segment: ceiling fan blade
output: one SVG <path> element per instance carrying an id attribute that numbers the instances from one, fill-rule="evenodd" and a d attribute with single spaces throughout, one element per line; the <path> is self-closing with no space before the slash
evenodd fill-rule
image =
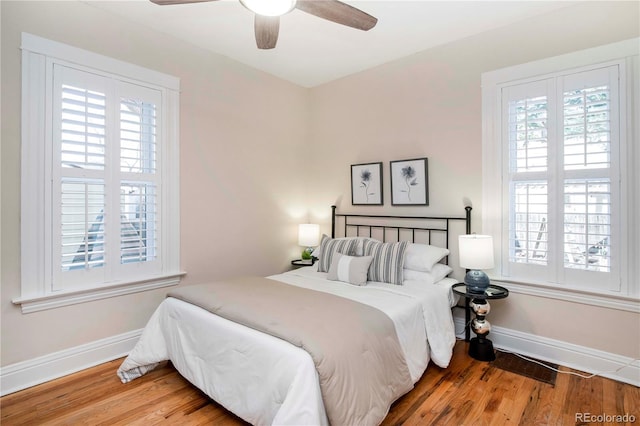
<path id="1" fill-rule="evenodd" d="M 179 4 L 198 3 L 203 2 L 218 1 L 216 0 L 149 0 L 153 3 L 159 5 L 172 5 Z"/>
<path id="2" fill-rule="evenodd" d="M 295 7 L 305 12 L 327 20 L 361 30 L 367 31 L 374 27 L 378 19 L 356 8 L 337 0 L 298 0 Z"/>
<path id="3" fill-rule="evenodd" d="M 259 49 L 271 49 L 275 47 L 278 39 L 280 18 L 279 16 L 266 16 L 255 14 L 254 26 L 256 42 Z"/>

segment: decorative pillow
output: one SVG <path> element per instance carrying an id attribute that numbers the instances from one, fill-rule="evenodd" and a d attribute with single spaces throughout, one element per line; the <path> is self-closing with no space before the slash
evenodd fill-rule
<path id="1" fill-rule="evenodd" d="M 345 282 L 359 286 L 365 285 L 367 281 L 368 270 L 373 258 L 372 256 L 362 256 L 356 257 L 344 255 L 340 253 L 335 253 L 330 267 L 328 273 L 327 279 L 335 281 L 340 281 Z"/>
<path id="2" fill-rule="evenodd" d="M 373 240 L 364 240 L 364 252 L 365 256 L 372 256 L 373 259 L 369 268 L 368 276 L 368 280 L 393 284 L 402 285 L 403 281 L 403 268 L 407 246 L 409 243 L 405 241 L 393 243 L 383 243 Z"/>
<path id="3" fill-rule="evenodd" d="M 355 254 L 355 250 L 357 243 L 357 239 L 333 239 L 323 234 L 320 246 L 314 252 L 318 251 L 318 272 L 328 272 L 332 262 L 333 254 L 338 253 L 345 254 L 350 256 Z"/>
<path id="4" fill-rule="evenodd" d="M 354 256 L 363 256 L 364 254 L 363 249 L 363 245 L 364 241 L 372 238 L 366 237 L 342 237 L 338 238 L 334 238 L 334 240 L 356 240 L 357 242 L 355 249 Z M 320 259 L 320 246 L 317 246 L 312 253 L 312 257 L 313 256 L 317 258 Z"/>
<path id="5" fill-rule="evenodd" d="M 355 250 L 355 256 L 364 256 L 364 241 L 368 240 L 372 240 L 371 238 L 367 237 L 349 237 L 355 239 L 357 242 Z"/>
<path id="6" fill-rule="evenodd" d="M 436 263 L 430 272 L 417 271 L 405 268 L 403 274 L 404 281 L 412 280 L 413 281 L 419 281 L 424 282 L 428 284 L 433 284 L 438 282 L 446 277 L 453 270 L 450 266 L 440 263 Z M 406 265 L 406 258 L 405 263 Z"/>
<path id="7" fill-rule="evenodd" d="M 450 253 L 448 249 L 430 245 L 413 243 L 410 243 L 407 248 L 404 268 L 416 271 L 428 272 L 431 271 L 432 267 Z"/>

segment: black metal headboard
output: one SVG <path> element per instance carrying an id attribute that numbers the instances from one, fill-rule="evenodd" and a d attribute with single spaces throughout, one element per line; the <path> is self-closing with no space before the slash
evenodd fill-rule
<path id="1" fill-rule="evenodd" d="M 343 217 L 343 236 L 347 236 L 349 232 L 349 228 L 355 228 L 356 232 L 356 236 L 372 236 L 372 230 L 377 229 L 382 230 L 382 241 L 386 241 L 387 230 L 395 231 L 397 241 L 400 241 L 402 236 L 408 234 L 412 235 L 410 239 L 404 238 L 402 239 L 413 242 L 416 242 L 416 233 L 424 232 L 427 236 L 427 243 L 431 243 L 433 234 L 436 233 L 445 233 L 445 248 L 449 248 L 449 234 L 452 222 L 465 221 L 465 234 L 471 234 L 471 213 L 472 207 L 468 206 L 464 208 L 466 213 L 464 217 L 450 216 L 435 216 L 431 217 L 419 216 L 371 215 L 340 213 L 336 213 L 336 205 L 332 207 L 332 238 L 336 238 L 336 228 L 338 224 L 338 218 Z M 367 235 L 361 234 L 361 229 L 365 229 Z M 383 221 L 383 223 L 375 223 L 375 221 Z"/>
<path id="2" fill-rule="evenodd" d="M 341 213 L 336 213 L 336 206 L 332 206 L 332 239 L 337 236 L 338 227 L 342 225 L 341 236 L 361 236 L 375 238 L 384 242 L 388 240 L 418 242 L 435 245 L 449 249 L 452 236 L 471 233 L 471 206 L 465 207 L 465 216 L 406 216 L 384 215 L 372 215 Z M 464 231 L 451 232 L 454 224 L 464 222 Z"/>

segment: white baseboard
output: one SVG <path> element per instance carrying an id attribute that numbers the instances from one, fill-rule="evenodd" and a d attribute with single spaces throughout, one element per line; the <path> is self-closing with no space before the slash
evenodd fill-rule
<path id="1" fill-rule="evenodd" d="M 133 348 L 142 333 L 142 329 L 140 329 L 96 341 L 33 359 L 13 364 L 0 368 L 0 396 L 2 396 L 92 367 L 127 355 Z"/>
<path id="2" fill-rule="evenodd" d="M 597 375 L 640 387 L 640 360 L 627 357 L 595 349 L 501 327 L 492 326 L 490 336 L 495 348 L 572 368 L 579 371 Z M 464 338 L 464 317 L 454 317 L 455 326 L 458 333 L 457 337 Z M 470 336 L 474 336 L 473 331 Z"/>
<path id="3" fill-rule="evenodd" d="M 496 348 L 569 367 L 581 371 L 598 374 L 608 378 L 640 387 L 640 361 L 615 354 L 505 328 L 493 326 L 490 337 Z M 140 329 L 29 360 L 9 365 L 0 369 L 0 396 L 2 396 L 113 360 L 127 355 L 133 348 L 142 333 Z M 455 317 L 456 330 L 464 330 L 464 318 Z M 458 336 L 463 337 L 463 331 Z"/>

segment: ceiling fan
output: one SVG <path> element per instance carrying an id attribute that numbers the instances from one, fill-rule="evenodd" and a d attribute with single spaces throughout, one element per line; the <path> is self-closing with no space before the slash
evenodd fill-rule
<path id="1" fill-rule="evenodd" d="M 271 49 L 275 47 L 277 42 L 279 31 L 280 16 L 297 9 L 323 19 L 364 31 L 368 31 L 378 23 L 376 18 L 356 8 L 337 0 L 239 0 L 241 4 L 255 14 L 254 26 L 256 42 L 259 49 Z M 149 0 L 157 5 L 168 5 L 207 2 L 216 0 Z"/>

